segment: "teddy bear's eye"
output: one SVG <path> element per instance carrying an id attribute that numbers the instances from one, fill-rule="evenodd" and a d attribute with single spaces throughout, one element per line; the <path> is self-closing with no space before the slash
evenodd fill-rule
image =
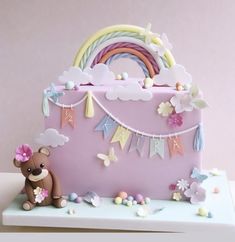
<path id="1" fill-rule="evenodd" d="M 45 165 L 43 163 L 39 165 L 41 166 L 39 167 L 44 168 Z"/>
<path id="2" fill-rule="evenodd" d="M 28 168 L 27 171 L 30 172 L 31 172 L 31 168 Z"/>

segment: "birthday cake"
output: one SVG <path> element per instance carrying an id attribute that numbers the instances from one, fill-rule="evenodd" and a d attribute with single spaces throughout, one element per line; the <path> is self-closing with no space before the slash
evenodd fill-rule
<path id="1" fill-rule="evenodd" d="M 129 201 L 143 204 L 148 202 L 146 198 L 168 200 L 187 200 L 193 203 L 204 201 L 206 197 L 206 190 L 200 185 L 208 177 L 201 172 L 201 154 L 203 146 L 203 135 L 201 110 L 207 106 L 200 91 L 183 65 L 177 64 L 171 52 L 172 46 L 165 34 L 159 35 L 150 31 L 150 25 L 145 29 L 136 26 L 118 25 L 102 29 L 87 40 L 81 47 L 76 56 L 72 67 L 62 73 L 43 93 L 42 111 L 45 118 L 45 130 L 35 138 L 37 143 L 50 149 L 41 148 L 38 155 L 49 156 L 50 168 L 59 178 L 62 192 L 57 188 L 56 198 L 60 197 L 60 201 L 52 201 L 59 207 L 64 207 L 65 203 L 61 196 L 69 196 L 70 200 L 85 196 L 90 201 L 98 197 L 104 197 L 115 198 L 115 203 L 127 202 L 127 193 L 130 197 Z M 114 61 L 122 58 L 128 58 L 136 62 L 143 71 L 143 77 L 135 78 L 128 75 L 127 69 L 120 74 L 111 72 L 110 64 Z M 43 188 L 37 189 L 39 185 L 34 185 L 34 196 L 39 197 L 38 203 L 45 198 Z M 34 172 L 33 179 L 40 173 L 40 166 L 36 173 L 32 167 L 28 172 Z M 23 152 L 27 147 L 20 148 L 18 156 Z M 15 157 L 15 165 L 21 166 Z M 45 163 L 40 165 L 43 172 Z M 29 203 L 26 208 L 31 208 Z"/>

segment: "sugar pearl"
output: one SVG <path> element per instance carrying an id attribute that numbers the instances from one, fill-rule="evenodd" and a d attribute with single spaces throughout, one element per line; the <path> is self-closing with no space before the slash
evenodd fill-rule
<path id="1" fill-rule="evenodd" d="M 65 89 L 72 90 L 73 89 L 75 85 L 73 81 L 67 81 L 65 85 Z"/>
<path id="2" fill-rule="evenodd" d="M 121 80 L 122 78 L 122 77 L 119 73 L 116 77 L 117 80 Z"/>
<path id="3" fill-rule="evenodd" d="M 125 199 L 129 196 L 128 195 L 126 192 L 122 191 L 118 193 L 118 197 L 122 197 L 120 198 Z"/>
<path id="4" fill-rule="evenodd" d="M 78 195 L 77 194 L 73 192 L 74 193 L 70 193 L 68 196 L 68 200 L 71 201 L 75 201 L 73 200 L 77 199 Z"/>
<path id="5" fill-rule="evenodd" d="M 145 201 L 143 199 L 140 203 L 141 205 L 145 205 Z"/>
<path id="6" fill-rule="evenodd" d="M 135 200 L 133 200 L 132 203 L 133 205 L 137 205 L 137 201 Z"/>
<path id="7" fill-rule="evenodd" d="M 75 202 L 76 203 L 81 203 L 82 201 L 82 197 L 78 197 L 74 200 Z"/>
<path id="8" fill-rule="evenodd" d="M 128 198 L 126 198 L 130 201 L 133 201 L 134 200 L 133 196 L 128 196 Z"/>
<path id="9" fill-rule="evenodd" d="M 127 204 L 128 200 L 127 199 L 123 199 L 122 204 L 125 205 Z"/>
<path id="10" fill-rule="evenodd" d="M 214 194 L 215 192 L 217 195 L 220 191 L 221 190 L 217 187 L 215 187 L 213 191 Z"/>
<path id="11" fill-rule="evenodd" d="M 198 215 L 205 217 L 209 216 L 208 215 L 208 210 L 205 208 L 202 207 L 198 209 Z"/>
<path id="12" fill-rule="evenodd" d="M 125 204 L 129 207 L 131 207 L 133 205 L 132 202 L 133 201 L 127 201 L 127 204 Z"/>
<path id="13" fill-rule="evenodd" d="M 148 197 L 145 198 L 145 203 L 148 204 L 151 202 L 151 199 Z"/>
<path id="14" fill-rule="evenodd" d="M 127 80 L 128 78 L 128 73 L 127 72 L 123 72 L 121 75 L 123 80 Z"/>
<path id="15" fill-rule="evenodd" d="M 122 204 L 122 198 L 121 197 L 117 197 L 114 199 L 114 203 L 118 205 Z"/>

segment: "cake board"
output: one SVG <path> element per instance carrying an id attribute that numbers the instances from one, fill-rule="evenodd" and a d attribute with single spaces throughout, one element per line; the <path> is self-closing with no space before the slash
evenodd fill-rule
<path id="1" fill-rule="evenodd" d="M 112 198 L 102 198 L 102 202 L 100 207 L 94 207 L 84 202 L 77 204 L 69 201 L 67 207 L 58 209 L 50 206 L 46 207 L 37 207 L 31 211 L 26 212 L 21 209 L 21 205 L 25 198 L 25 194 L 19 194 L 6 210 L 3 211 L 3 225 L 21 226 L 56 227 L 72 228 L 107 229 L 118 230 L 141 231 L 187 232 L 206 231 L 208 232 L 218 230 L 228 232 L 235 229 L 235 218 L 234 207 L 227 179 L 225 172 L 221 172 L 219 176 L 211 176 L 202 184 L 207 191 L 207 200 L 201 204 L 193 205 L 188 202 L 183 202 L 156 200 L 152 200 L 149 206 L 152 210 L 165 207 L 163 210 L 149 215 L 145 217 L 138 217 L 136 213 L 138 209 L 141 205 L 137 205 L 130 207 L 122 205 L 115 205 Z M 200 207 L 205 207 L 213 214 L 212 218 L 198 216 L 197 212 Z M 220 192 L 216 194 L 212 192 L 215 187 L 219 188 Z M 76 211 L 74 214 L 69 214 L 68 209 Z"/>

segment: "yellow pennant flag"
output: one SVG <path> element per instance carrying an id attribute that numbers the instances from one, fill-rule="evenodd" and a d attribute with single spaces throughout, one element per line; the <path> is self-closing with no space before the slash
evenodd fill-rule
<path id="1" fill-rule="evenodd" d="M 129 130 L 119 125 L 114 134 L 112 138 L 111 143 L 118 142 L 119 142 L 122 149 L 125 147 L 126 142 L 127 142 L 129 137 L 131 133 Z"/>

